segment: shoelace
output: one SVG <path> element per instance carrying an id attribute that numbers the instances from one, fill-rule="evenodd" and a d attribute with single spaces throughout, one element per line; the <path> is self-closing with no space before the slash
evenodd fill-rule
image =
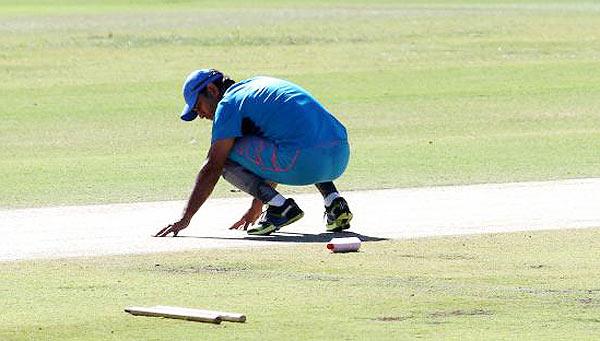
<path id="1" fill-rule="evenodd" d="M 265 209 L 266 210 L 262 211 L 258 221 L 259 224 L 266 221 L 267 210 Z"/>
<path id="2" fill-rule="evenodd" d="M 325 209 L 323 216 L 323 219 L 327 219 L 328 217 L 328 211 L 326 206 Z M 330 210 L 332 214 L 334 209 L 333 203 L 331 208 Z"/>
<path id="3" fill-rule="evenodd" d="M 337 203 L 335 206 L 333 203 L 329 211 L 332 215 L 336 215 L 334 211 L 339 210 L 343 210 L 345 207 L 346 206 L 342 203 Z M 328 211 L 326 206 L 323 218 L 326 218 L 328 215 Z"/>

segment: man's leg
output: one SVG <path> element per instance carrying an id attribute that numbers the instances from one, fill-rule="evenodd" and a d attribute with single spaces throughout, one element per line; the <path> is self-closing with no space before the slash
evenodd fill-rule
<path id="1" fill-rule="evenodd" d="M 326 227 L 328 231 L 338 232 L 350 228 L 350 222 L 353 216 L 349 209 L 348 205 L 345 199 L 341 197 L 333 182 L 329 182 L 319 183 L 315 185 L 323 196 L 325 203 L 325 212 L 327 219 L 327 223 Z"/>
<path id="2" fill-rule="evenodd" d="M 235 162 L 230 160 L 227 160 L 224 166 L 222 177 L 237 188 L 257 199 L 261 200 L 263 203 L 267 203 L 273 199 L 278 195 L 280 195 L 275 189 L 264 180 Z"/>
<path id="3" fill-rule="evenodd" d="M 330 206 L 334 199 L 340 197 L 339 193 L 337 189 L 332 181 L 328 182 L 318 183 L 315 185 L 323 197 L 325 202 L 325 206 Z"/>
<path id="4" fill-rule="evenodd" d="M 248 234 L 259 235 L 267 235 L 279 229 L 284 226 L 292 223 L 303 217 L 303 212 L 292 199 L 286 199 L 276 191 L 274 187 L 265 180 L 246 169 L 236 162 L 231 160 L 227 160 L 223 170 L 223 178 L 236 187 L 257 199 L 269 205 L 266 213 L 256 226 L 248 230 Z"/>

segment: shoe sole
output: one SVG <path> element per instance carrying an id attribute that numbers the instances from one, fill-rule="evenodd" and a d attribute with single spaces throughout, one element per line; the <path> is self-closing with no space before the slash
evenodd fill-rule
<path id="1" fill-rule="evenodd" d="M 249 235 L 268 235 L 275 231 L 277 229 L 276 226 L 271 224 L 266 228 L 259 230 L 248 230 L 247 233 Z"/>
<path id="2" fill-rule="evenodd" d="M 300 214 L 293 218 L 289 220 L 284 224 L 278 227 L 272 224 L 268 227 L 264 229 L 258 230 L 251 232 L 250 229 L 247 233 L 247 234 L 252 235 L 268 235 L 274 232 L 279 230 L 280 228 L 291 224 L 297 221 L 303 217 L 305 213 L 301 212 Z"/>
<path id="3" fill-rule="evenodd" d="M 291 224 L 299 220 L 304 216 L 304 212 L 302 212 L 295 217 L 289 220 L 284 224 L 280 225 L 281 226 L 276 227 L 275 231 L 277 231 L 281 229 L 283 227 Z"/>
<path id="4" fill-rule="evenodd" d="M 328 224 L 327 227 L 327 231 L 330 232 L 339 232 L 350 228 L 350 221 L 352 220 L 353 216 L 351 212 L 347 212 L 349 213 L 344 213 L 339 216 L 332 224 Z"/>

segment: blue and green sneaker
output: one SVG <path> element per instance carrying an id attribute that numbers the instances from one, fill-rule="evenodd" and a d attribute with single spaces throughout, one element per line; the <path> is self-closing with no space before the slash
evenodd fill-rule
<path id="1" fill-rule="evenodd" d="M 353 216 L 351 212 L 345 199 L 341 197 L 337 197 L 339 198 L 334 199 L 329 207 L 325 206 L 325 214 L 327 219 L 327 223 L 326 227 L 327 231 L 332 232 L 339 232 L 346 229 L 350 228 L 350 221 L 352 220 Z"/>
<path id="2" fill-rule="evenodd" d="M 303 217 L 304 213 L 298 206 L 292 198 L 288 198 L 282 206 L 278 207 L 269 205 L 269 206 L 256 226 L 246 231 L 250 235 L 268 235 L 284 226 L 288 225 L 297 221 Z"/>

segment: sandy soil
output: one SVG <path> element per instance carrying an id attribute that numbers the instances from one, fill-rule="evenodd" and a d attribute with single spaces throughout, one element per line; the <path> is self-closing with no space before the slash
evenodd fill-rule
<path id="1" fill-rule="evenodd" d="M 164 226 L 178 219 L 185 203 L 181 201 L 24 209 L 0 210 L 0 261 L 28 259 L 162 252 L 207 248 L 242 247 L 292 243 L 326 243 L 333 235 L 324 231 L 322 198 L 318 194 L 293 196 L 306 213 L 303 219 L 273 235 L 264 237 L 252 237 L 241 231 L 231 231 L 226 229 L 243 214 L 251 199 L 210 199 L 196 215 L 189 228 L 181 232 L 179 238 L 154 238 L 150 236 Z M 547 182 L 538 182 L 363 191 L 344 193 L 355 216 L 349 235 L 355 235 L 365 241 L 435 236 L 550 229 L 600 227 L 600 178 Z"/>

